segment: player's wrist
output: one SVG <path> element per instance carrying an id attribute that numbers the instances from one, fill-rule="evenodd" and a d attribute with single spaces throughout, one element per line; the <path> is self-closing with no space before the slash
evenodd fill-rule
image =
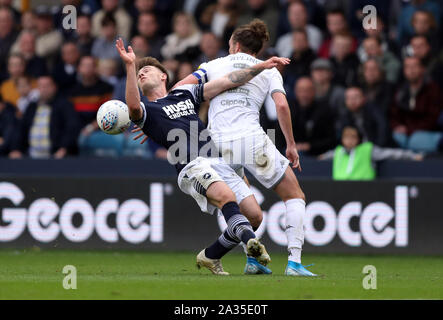
<path id="1" fill-rule="evenodd" d="M 125 64 L 127 69 L 131 69 L 135 68 L 136 62 L 134 61 L 126 61 Z"/>

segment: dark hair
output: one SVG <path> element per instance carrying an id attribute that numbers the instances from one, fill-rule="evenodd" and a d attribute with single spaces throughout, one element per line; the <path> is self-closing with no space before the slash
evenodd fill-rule
<path id="1" fill-rule="evenodd" d="M 262 20 L 258 19 L 253 19 L 249 24 L 243 25 L 237 28 L 233 33 L 232 38 L 234 42 L 238 42 L 242 48 L 243 51 L 249 52 L 253 54 L 257 54 L 262 48 L 265 42 L 270 40 L 269 33 L 266 24 Z"/>
<path id="2" fill-rule="evenodd" d="M 341 129 L 341 137 L 343 137 L 343 133 L 345 129 L 352 129 L 356 131 L 359 139 L 359 142 L 360 144 L 363 140 L 363 135 L 359 128 L 354 124 L 350 123 L 347 123 L 343 125 Z"/>
<path id="3" fill-rule="evenodd" d="M 327 15 L 341 15 L 345 20 L 346 18 L 345 14 L 343 10 L 339 8 L 334 8 L 329 10 L 328 10 L 326 14 Z"/>
<path id="4" fill-rule="evenodd" d="M 375 36 L 371 36 L 366 38 L 362 41 L 369 40 L 375 40 L 378 44 L 379 45 L 381 46 L 382 44 L 382 39 L 381 41 L 380 37 Z"/>
<path id="5" fill-rule="evenodd" d="M 101 22 L 101 26 L 103 27 L 111 25 L 116 26 L 117 24 L 116 20 L 113 15 L 112 13 L 106 13 L 102 19 Z"/>
<path id="6" fill-rule="evenodd" d="M 84 18 L 88 18 L 86 19 L 91 20 L 92 18 L 90 14 L 82 13 L 82 12 L 78 14 L 77 19 L 82 18 L 82 17 Z"/>
<path id="7" fill-rule="evenodd" d="M 412 56 L 406 56 L 403 60 L 403 67 L 404 65 L 406 60 L 411 59 L 417 60 L 421 68 L 425 68 L 424 61 L 423 63 L 422 59 L 419 58 L 415 56 L 410 55 Z"/>
<path id="8" fill-rule="evenodd" d="M 434 29 L 434 31 L 437 27 L 436 20 L 432 12 L 431 12 L 427 10 L 420 9 L 416 11 L 415 11 L 411 18 L 410 24 L 412 25 L 417 14 L 425 14 L 430 19 L 431 29 Z"/>
<path id="9" fill-rule="evenodd" d="M 153 57 L 144 57 L 146 58 L 142 58 L 137 61 L 137 73 L 143 68 L 146 66 L 151 66 L 155 67 L 161 71 L 161 72 L 165 73 L 167 77 L 166 80 L 166 86 L 168 85 L 169 81 L 169 75 L 166 68 L 155 58 Z"/>
<path id="10" fill-rule="evenodd" d="M 429 45 L 430 45 L 431 41 L 429 36 L 426 35 L 416 34 L 414 35 L 410 38 L 410 43 L 413 39 L 418 38 L 424 38 Z"/>

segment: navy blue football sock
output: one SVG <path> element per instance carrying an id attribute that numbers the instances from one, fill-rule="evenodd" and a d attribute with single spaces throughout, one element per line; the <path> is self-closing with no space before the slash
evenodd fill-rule
<path id="1" fill-rule="evenodd" d="M 212 245 L 205 249 L 205 255 L 207 258 L 214 259 L 220 259 L 233 248 L 239 243 L 239 242 L 234 239 L 233 239 L 227 234 L 226 230 Z"/>
<path id="2" fill-rule="evenodd" d="M 228 226 L 226 230 L 231 238 L 237 240 L 238 242 L 242 241 L 247 245 L 248 240 L 256 237 L 249 222 L 240 212 L 239 205 L 235 202 L 229 202 L 224 205 L 222 209 L 223 214 Z"/>

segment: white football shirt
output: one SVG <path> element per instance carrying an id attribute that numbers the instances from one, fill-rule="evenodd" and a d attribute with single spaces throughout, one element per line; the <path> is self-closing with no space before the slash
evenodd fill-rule
<path id="1" fill-rule="evenodd" d="M 259 115 L 260 109 L 264 103 L 273 103 L 271 97 L 274 92 L 281 92 L 285 94 L 282 77 L 277 69 L 274 68 L 269 70 L 265 70 L 244 85 L 224 92 L 211 99 L 208 114 L 208 128 L 213 139 L 217 141 L 225 141 L 238 139 L 242 137 L 253 135 L 263 132 L 259 122 Z M 231 72 L 249 67 L 262 62 L 250 55 L 243 53 L 238 53 L 213 60 L 207 63 L 203 63 L 193 75 L 198 78 L 200 84 L 222 77 Z"/>

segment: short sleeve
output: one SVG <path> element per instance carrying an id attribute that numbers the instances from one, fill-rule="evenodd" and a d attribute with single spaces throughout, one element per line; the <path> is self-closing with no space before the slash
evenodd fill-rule
<path id="1" fill-rule="evenodd" d="M 283 79 L 280 73 L 276 68 L 272 69 L 272 72 L 269 85 L 269 93 L 272 97 L 272 94 L 276 92 L 280 92 L 286 95 L 286 93 L 283 84 Z"/>
<path id="2" fill-rule="evenodd" d="M 142 109 L 142 114 L 143 114 L 141 119 L 135 120 L 132 119 L 130 120 L 140 128 L 143 128 L 147 118 L 147 115 L 146 108 L 143 102 L 140 102 L 140 105 Z"/>
<path id="3" fill-rule="evenodd" d="M 204 85 L 202 84 L 195 85 L 193 84 L 188 84 L 177 87 L 171 93 L 177 90 L 185 90 L 190 92 L 195 102 L 195 103 L 199 104 L 204 101 Z"/>

